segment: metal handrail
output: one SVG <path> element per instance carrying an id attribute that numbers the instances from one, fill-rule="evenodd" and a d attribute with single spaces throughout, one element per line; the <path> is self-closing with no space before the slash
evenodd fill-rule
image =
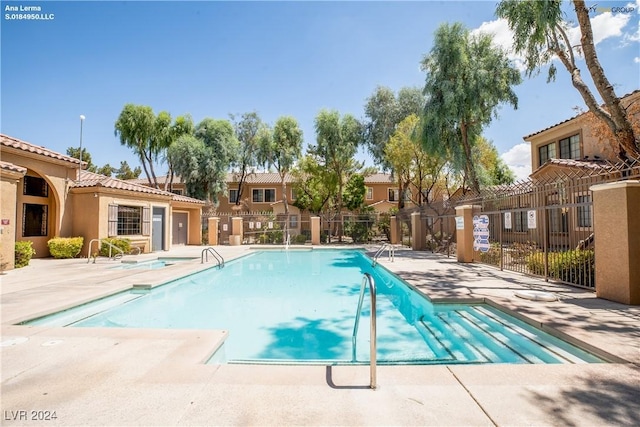
<path id="1" fill-rule="evenodd" d="M 208 262 L 208 254 L 211 253 L 218 263 L 218 267 L 219 265 L 221 269 L 225 264 L 224 258 L 212 247 L 208 247 L 204 249 L 203 250 L 201 254 L 201 263 Z"/>
<path id="2" fill-rule="evenodd" d="M 373 258 L 372 266 L 375 266 L 379 257 L 384 251 L 386 249 L 388 250 L 388 254 L 389 260 L 393 262 L 394 261 L 395 253 L 395 247 L 392 245 L 388 243 L 384 243 L 376 252 Z"/>
<path id="3" fill-rule="evenodd" d="M 369 273 L 365 273 L 362 280 L 358 305 L 352 337 L 352 358 L 354 362 L 356 359 L 356 340 L 364 296 L 366 285 L 368 283 L 370 292 L 371 302 L 370 327 L 370 388 L 375 389 L 377 385 L 376 382 L 377 348 L 376 309 L 376 290 L 375 281 Z"/>
<path id="4" fill-rule="evenodd" d="M 117 254 L 112 257 L 112 249 L 114 249 L 118 252 L 119 252 L 120 257 L 124 256 L 125 254 L 123 250 L 116 246 L 102 239 L 92 239 L 89 244 L 88 249 L 87 259 L 88 259 L 87 263 L 89 263 L 92 257 L 91 254 L 91 249 L 93 242 L 97 242 L 101 245 L 104 244 L 108 245 L 109 249 L 109 258 L 111 258 L 115 259 L 119 255 Z M 94 262 L 92 263 L 95 263 L 95 259 L 94 257 Z M 98 248 L 99 252 L 100 248 Z"/>

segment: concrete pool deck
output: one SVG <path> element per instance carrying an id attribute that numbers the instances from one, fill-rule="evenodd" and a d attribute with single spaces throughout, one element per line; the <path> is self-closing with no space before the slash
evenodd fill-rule
<path id="1" fill-rule="evenodd" d="M 379 262 L 436 301 L 488 300 L 557 332 L 609 353 L 618 363 L 566 365 L 480 365 L 378 366 L 378 390 L 368 390 L 369 370 L 368 366 L 331 366 L 203 365 L 224 335 L 224 331 L 29 327 L 15 323 L 101 297 L 138 284 L 154 286 L 204 267 L 199 262 L 202 247 L 188 246 L 157 254 L 140 255 L 134 259 L 145 260 L 160 257 L 197 257 L 159 270 L 113 270 L 114 262 L 102 260 L 92 265 L 81 259 L 67 260 L 36 259 L 27 267 L 1 275 L 0 296 L 2 339 L 0 372 L 2 425 L 495 425 L 640 425 L 640 307 L 623 305 L 595 298 L 593 293 L 476 265 L 459 264 L 453 259 L 425 252 L 398 250 L 393 263 L 382 256 Z M 538 289 L 552 292 L 560 298 L 554 302 L 529 301 L 514 296 L 515 290 Z M 248 247 L 219 246 L 218 251 L 228 260 L 250 252 Z M 55 412 L 56 418 L 46 421 L 37 420 Z"/>

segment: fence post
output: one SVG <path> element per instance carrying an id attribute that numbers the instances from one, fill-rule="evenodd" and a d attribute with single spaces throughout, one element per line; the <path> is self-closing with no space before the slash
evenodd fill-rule
<path id="1" fill-rule="evenodd" d="M 233 217 L 232 220 L 231 234 L 229 237 L 229 245 L 241 245 L 243 241 L 243 217 Z"/>
<path id="2" fill-rule="evenodd" d="M 596 293 L 597 297 L 631 305 L 640 305 L 640 264 L 637 259 L 640 252 L 640 218 L 638 214 L 640 210 L 640 181 L 623 181 L 619 182 L 596 185 L 590 188 L 593 195 L 593 227 L 595 239 L 595 273 Z"/>
<path id="3" fill-rule="evenodd" d="M 474 242 L 473 231 L 473 217 L 474 209 L 480 209 L 480 206 L 468 205 L 464 205 L 455 207 L 456 213 L 456 230 L 457 252 L 457 262 L 470 263 L 474 261 L 474 255 L 473 246 Z"/>
<path id="4" fill-rule="evenodd" d="M 314 216 L 310 218 L 311 226 L 311 241 L 312 245 L 319 245 L 320 243 L 320 217 Z"/>
<path id="5" fill-rule="evenodd" d="M 208 244 L 214 246 L 218 246 L 218 236 L 219 224 L 220 218 L 216 217 L 208 217 Z"/>
<path id="6" fill-rule="evenodd" d="M 396 244 L 401 243 L 399 240 L 400 237 L 399 224 L 398 220 L 396 216 L 391 216 L 390 219 L 390 243 L 392 244 Z"/>
<path id="7" fill-rule="evenodd" d="M 426 232 L 425 228 L 426 219 L 422 219 L 420 212 L 412 212 L 411 215 L 412 238 L 412 250 L 424 250 L 426 247 L 425 240 L 426 242 Z"/>

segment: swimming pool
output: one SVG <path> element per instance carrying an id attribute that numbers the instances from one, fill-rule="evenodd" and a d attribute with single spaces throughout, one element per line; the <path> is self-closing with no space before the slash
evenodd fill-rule
<path id="1" fill-rule="evenodd" d="M 134 290 L 33 321 L 28 324 L 83 327 L 111 327 L 205 329 L 222 329 L 230 332 L 222 349 L 212 358 L 215 362 L 288 363 L 366 363 L 369 359 L 369 301 L 365 299 L 353 358 L 352 334 L 363 273 L 370 273 L 377 283 L 377 355 L 379 363 L 419 364 L 452 363 L 569 363 L 602 362 L 594 356 L 484 304 L 468 305 L 433 304 L 381 266 L 372 267 L 370 259 L 360 251 L 350 250 L 266 250 L 229 262 L 224 269 L 209 269 L 177 280 L 149 291 Z"/>

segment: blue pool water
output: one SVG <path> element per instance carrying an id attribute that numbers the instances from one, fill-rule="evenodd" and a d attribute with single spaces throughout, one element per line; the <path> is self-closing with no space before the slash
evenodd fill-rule
<path id="1" fill-rule="evenodd" d="M 180 279 L 147 292 L 131 291 L 30 322 L 57 326 L 204 329 L 220 329 L 229 331 L 229 337 L 214 359 L 232 362 L 289 362 L 356 363 L 369 361 L 369 334 L 370 304 L 367 290 L 353 359 L 352 334 L 363 273 L 371 273 L 377 285 L 377 355 L 380 363 L 569 363 L 600 362 L 595 356 L 530 326 L 487 305 L 463 305 L 433 304 L 381 266 L 372 267 L 371 260 L 359 251 L 343 250 L 273 251 L 262 251 L 231 262 L 221 269 L 210 269 Z"/>
<path id="2" fill-rule="evenodd" d="M 167 266 L 172 265 L 178 262 L 195 259 L 196 258 L 159 258 L 155 259 L 149 260 L 137 262 L 139 261 L 132 262 L 128 261 L 123 261 L 118 265 L 110 268 L 115 270 L 118 269 L 128 270 L 129 269 L 149 269 L 151 270 L 156 269 L 163 268 Z"/>

